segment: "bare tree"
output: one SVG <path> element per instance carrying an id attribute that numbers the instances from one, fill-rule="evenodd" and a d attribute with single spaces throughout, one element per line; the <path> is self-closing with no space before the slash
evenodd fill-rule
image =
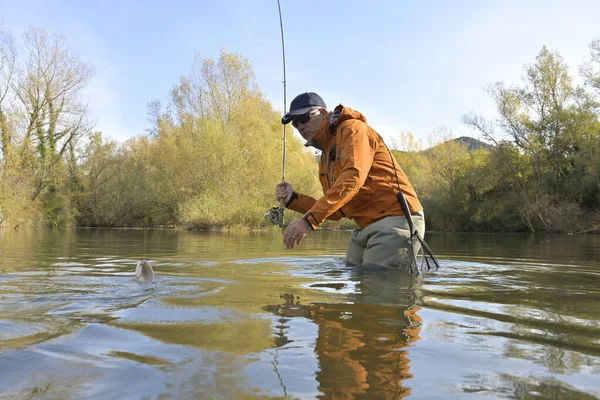
<path id="1" fill-rule="evenodd" d="M 590 60 L 580 68 L 580 71 L 588 85 L 600 91 L 600 71 L 596 68 L 600 66 L 600 37 L 591 42 L 589 46 L 590 50 L 591 60 Z"/>
<path id="2" fill-rule="evenodd" d="M 53 173 L 55 166 L 64 160 L 65 152 L 82 137 L 89 134 L 92 128 L 87 119 L 86 105 L 82 104 L 79 98 L 82 90 L 88 83 L 94 73 L 90 66 L 80 61 L 78 57 L 71 53 L 63 37 L 59 36 L 50 37 L 45 31 L 37 28 L 31 28 L 24 35 L 27 57 L 22 68 L 19 72 L 19 79 L 11 82 L 12 87 L 25 115 L 24 143 L 35 144 L 38 168 L 40 173 L 38 186 L 34 198 L 38 196 Z M 23 152 L 30 150 L 24 145 Z"/>

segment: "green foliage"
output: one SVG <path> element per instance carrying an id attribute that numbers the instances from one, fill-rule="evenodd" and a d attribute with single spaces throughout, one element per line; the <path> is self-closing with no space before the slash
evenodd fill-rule
<path id="1" fill-rule="evenodd" d="M 496 125 L 512 140 L 502 143 L 497 142 L 493 124 L 473 115 L 463 117 L 466 123 L 480 130 L 484 136 L 498 145 L 491 150 L 491 171 L 496 171 L 494 187 L 499 197 L 494 196 L 490 199 L 493 205 L 506 204 L 498 210 L 506 210 L 507 216 L 515 215 L 514 207 L 508 208 L 511 203 L 515 204 L 523 227 L 532 231 L 537 230 L 580 232 L 597 230 L 600 222 L 600 187 L 597 179 L 600 131 L 596 102 L 591 94 L 579 87 L 574 87 L 566 65 L 558 53 L 550 51 L 544 47 L 536 58 L 536 62 L 526 67 L 526 75 L 523 86 L 508 88 L 500 82 L 488 89 L 496 103 L 499 116 Z M 516 218 L 511 217 L 510 222 L 502 221 L 501 227 L 514 226 L 517 230 Z"/>
<path id="2" fill-rule="evenodd" d="M 33 224 L 38 222 L 38 212 L 36 203 L 32 200 L 30 195 L 34 190 L 33 182 L 26 176 L 6 168 L 0 162 L 0 221 L 0 227 L 8 227 L 12 228 L 22 225 Z"/>
<path id="3" fill-rule="evenodd" d="M 42 223 L 55 228 L 67 225 L 120 227 L 175 226 L 197 229 L 259 229 L 270 226 L 262 214 L 277 203 L 273 194 L 282 174 L 282 127 L 279 114 L 259 90 L 250 63 L 240 55 L 222 50 L 217 60 L 196 56 L 191 70 L 172 89 L 166 105 L 154 100 L 147 106 L 152 121 L 148 135 L 117 143 L 92 130 L 78 96 L 93 75 L 93 69 L 71 53 L 63 39 L 32 27 L 24 36 L 24 55 L 10 33 L 0 33 L 0 227 Z M 543 47 L 533 63 L 525 66 L 524 80 L 519 87 L 497 83 L 487 88 L 497 107 L 498 118 L 491 122 L 473 114 L 464 115 L 464 123 L 480 131 L 491 146 L 463 137 L 457 139 L 444 127 L 433 134 L 428 149 L 408 131 L 393 139 L 392 154 L 413 184 L 425 208 L 428 230 L 471 231 L 494 231 L 543 230 L 577 232 L 598 231 L 600 226 L 600 41 L 590 44 L 590 59 L 580 70 L 586 86 L 576 87 L 561 56 Z M 285 178 L 299 191 L 317 197 L 322 194 L 317 175 L 317 159 L 287 127 Z M 325 222 L 324 228 L 356 228 L 351 220 Z M 300 216 L 295 212 L 285 211 L 286 223 Z"/>
<path id="4" fill-rule="evenodd" d="M 50 36 L 41 29 L 29 28 L 23 36 L 25 53 L 22 57 L 18 51 L 18 45 L 9 33 L 0 33 L 0 142 L 2 161 L 0 174 L 6 178 L 5 185 L 11 184 L 17 192 L 29 188 L 28 201 L 24 201 L 17 207 L 11 206 L 7 212 L 13 215 L 14 222 L 38 220 L 32 215 L 40 213 L 36 216 L 49 226 L 61 226 L 71 223 L 73 211 L 71 205 L 67 171 L 75 164 L 70 158 L 79 140 L 87 136 L 89 129 L 86 119 L 85 107 L 77 100 L 81 90 L 93 76 L 93 70 L 71 53 L 64 39 L 59 36 Z M 32 186 L 24 185 L 24 180 Z"/>
<path id="5" fill-rule="evenodd" d="M 153 121 L 150 138 L 133 139 L 117 150 L 114 144 L 103 144 L 99 135 L 88 146 L 83 168 L 86 172 L 88 196 L 81 203 L 80 224 L 117 226 L 126 225 L 179 226 L 202 229 L 243 228 L 259 228 L 265 226 L 264 212 L 276 204 L 274 197 L 275 187 L 281 176 L 282 127 L 279 121 L 280 116 L 257 89 L 252 71 L 247 61 L 240 56 L 222 51 L 218 61 L 197 58 L 191 73 L 181 78 L 180 83 L 172 89 L 170 103 L 164 108 L 156 101 L 149 106 Z M 318 186 L 315 161 L 288 128 L 286 151 L 288 169 L 286 178 L 300 190 L 314 193 Z"/>

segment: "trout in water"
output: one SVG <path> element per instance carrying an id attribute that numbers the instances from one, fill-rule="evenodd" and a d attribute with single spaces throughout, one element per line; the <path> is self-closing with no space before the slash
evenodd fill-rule
<path id="1" fill-rule="evenodd" d="M 153 283 L 155 280 L 155 275 L 153 270 L 150 264 L 145 260 L 143 260 L 137 263 L 136 268 L 135 274 L 136 280 L 142 283 Z"/>

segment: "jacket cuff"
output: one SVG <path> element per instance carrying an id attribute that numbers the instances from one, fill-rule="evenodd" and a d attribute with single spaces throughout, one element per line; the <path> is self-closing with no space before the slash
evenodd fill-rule
<path id="1" fill-rule="evenodd" d="M 313 230 L 314 230 L 318 229 L 319 225 L 320 225 L 315 216 L 310 212 L 309 212 L 304 215 L 303 219 L 305 219 Z"/>
<path id="2" fill-rule="evenodd" d="M 291 203 L 299 197 L 297 193 L 295 192 L 293 192 L 289 200 L 285 205 L 286 208 L 288 208 Z"/>

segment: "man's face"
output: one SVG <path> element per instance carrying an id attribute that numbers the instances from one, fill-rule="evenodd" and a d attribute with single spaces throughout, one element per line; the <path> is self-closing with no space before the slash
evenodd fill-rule
<path id="1" fill-rule="evenodd" d="M 307 142 L 311 142 L 313 137 L 319 128 L 324 115 L 326 115 L 326 110 L 322 108 L 323 109 L 313 110 L 303 115 L 299 116 L 294 119 L 292 123 L 294 127 L 298 130 L 301 135 Z"/>

